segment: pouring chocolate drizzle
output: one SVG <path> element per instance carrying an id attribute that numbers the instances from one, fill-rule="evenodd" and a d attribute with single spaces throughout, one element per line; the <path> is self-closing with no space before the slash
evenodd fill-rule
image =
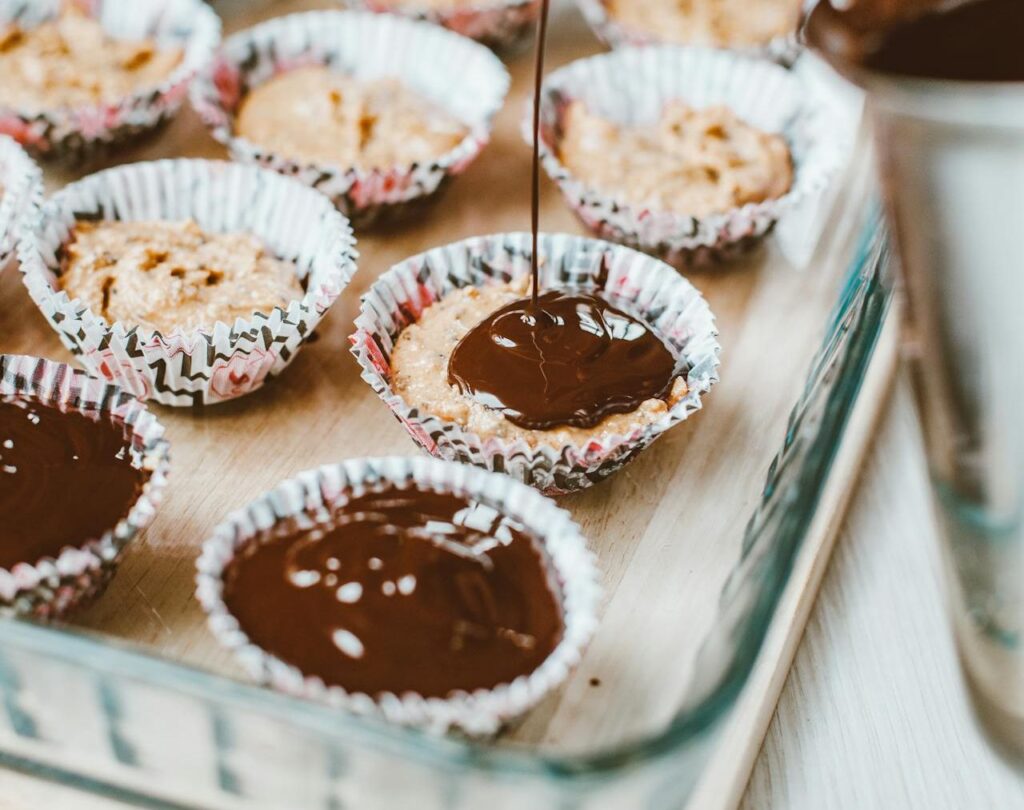
<path id="1" fill-rule="evenodd" d="M 65 546 L 77 547 L 104 534 L 124 518 L 139 495 L 148 474 L 132 466 L 124 429 L 104 419 L 95 420 L 76 412 L 67 412 L 22 397 L 0 397 L 0 516 L 0 567 L 8 569 L 19 563 L 35 563 L 44 557 L 56 557 Z"/>
<path id="2" fill-rule="evenodd" d="M 536 670 L 562 638 L 564 620 L 535 541 L 519 525 L 490 508 L 458 496 L 417 489 L 390 489 L 353 498 L 334 514 L 333 525 L 312 531 L 302 530 L 248 546 L 230 562 L 225 572 L 224 601 L 250 639 L 264 650 L 331 685 L 366 694 L 414 692 L 424 697 L 444 697 L 455 690 L 489 689 Z"/>
<path id="3" fill-rule="evenodd" d="M 610 414 L 632 412 L 650 398 L 666 398 L 676 373 L 676 357 L 646 324 L 595 295 L 564 290 L 540 292 L 538 239 L 539 227 L 539 162 L 540 108 L 549 1 L 542 0 L 536 42 L 533 111 L 531 214 L 531 298 L 515 301 L 491 314 L 463 336 L 449 358 L 447 382 L 485 406 L 500 411 L 511 422 L 527 429 L 544 430 L 560 426 L 593 427 Z M 607 278 L 607 258 L 602 257 L 600 287 Z"/>

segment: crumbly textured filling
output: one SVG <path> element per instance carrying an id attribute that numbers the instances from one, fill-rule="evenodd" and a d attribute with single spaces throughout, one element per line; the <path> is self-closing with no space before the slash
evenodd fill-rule
<path id="1" fill-rule="evenodd" d="M 718 46 L 756 46 L 797 30 L 803 0 L 605 0 L 608 14 L 625 27 L 650 36 L 659 41 Z"/>
<path id="2" fill-rule="evenodd" d="M 589 186 L 620 200 L 654 209 L 698 216 L 727 211 L 745 204 L 783 196 L 791 187 L 793 172 L 789 150 L 782 136 L 763 132 L 747 124 L 724 105 L 695 110 L 679 100 L 667 103 L 658 122 L 650 127 L 621 126 L 590 112 L 578 99 L 566 108 L 559 146 L 559 158 L 570 172 Z"/>
<path id="3" fill-rule="evenodd" d="M 451 10 L 501 5 L 502 0 L 391 0 L 384 5 L 405 9 L 418 10 Z"/>
<path id="4" fill-rule="evenodd" d="M 110 323 L 119 322 L 169 333 L 177 326 L 186 331 L 202 328 L 211 329 L 217 320 L 232 325 L 237 318 L 249 319 L 255 312 L 267 313 L 304 296 L 293 265 L 269 255 L 258 239 L 246 233 L 209 234 L 192 221 L 176 222 L 147 221 L 133 222 L 106 221 L 97 223 L 78 222 L 67 245 L 59 285 L 70 297 L 79 299 Z"/>
<path id="5" fill-rule="evenodd" d="M 433 160 L 456 147 L 468 133 L 468 129 L 451 114 L 422 98 L 396 80 L 389 78 L 362 80 L 320 67 L 304 67 L 282 73 L 252 90 L 244 99 L 237 117 L 236 134 L 265 149 L 306 163 L 326 163 L 344 167 L 381 168 Z"/>
<path id="6" fill-rule="evenodd" d="M 645 400 L 634 412 L 609 415 L 595 427 L 586 429 L 564 426 L 546 430 L 532 430 L 515 425 L 497 411 L 486 407 L 447 383 L 448 361 L 455 347 L 465 334 L 488 315 L 505 305 L 528 294 L 529 277 L 512 282 L 479 288 L 467 287 L 453 291 L 424 311 L 418 322 L 410 325 L 400 334 L 391 356 L 392 384 L 395 391 L 411 406 L 462 426 L 482 437 L 498 437 L 510 441 L 522 439 L 532 446 L 547 444 L 558 446 L 571 443 L 582 444 L 593 438 L 629 433 L 638 428 L 654 423 L 688 393 L 685 379 L 677 377 L 666 400 L 656 399 Z"/>
<path id="7" fill-rule="evenodd" d="M 180 48 L 159 48 L 153 40 L 123 40 L 109 36 L 98 22 L 69 6 L 59 17 L 27 30 L 14 23 L 0 27 L 0 105 L 25 110 L 49 109 L 117 102 L 136 91 L 159 84 L 168 77 L 183 58 Z"/>

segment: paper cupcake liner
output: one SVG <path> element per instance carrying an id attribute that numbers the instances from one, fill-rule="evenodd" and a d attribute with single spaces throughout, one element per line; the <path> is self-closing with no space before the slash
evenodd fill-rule
<path id="1" fill-rule="evenodd" d="M 203 405 L 229 400 L 257 390 L 269 377 L 279 374 L 291 361 L 354 274 L 356 253 L 349 224 L 327 199 L 299 183 L 255 167 L 207 160 L 163 160 L 130 164 L 99 172 L 63 188 L 46 201 L 32 227 L 25 228 L 18 249 L 24 281 L 33 300 L 62 340 L 90 372 L 115 382 L 137 397 L 169 405 Z M 135 325 L 107 322 L 81 302 L 56 288 L 62 250 L 77 219 L 196 221 L 207 232 L 248 232 L 261 239 L 271 253 L 294 264 L 307 292 L 288 306 L 226 324 L 218 321 L 211 330 L 174 331 L 164 334 Z"/>
<path id="2" fill-rule="evenodd" d="M 400 0 L 339 0 L 343 5 L 352 9 L 397 14 L 441 26 L 482 43 L 495 50 L 506 51 L 518 49 L 531 35 L 540 12 L 540 0 L 481 0 L 463 7 L 438 9 L 409 7 Z"/>
<path id="3" fill-rule="evenodd" d="M 632 28 L 616 20 L 609 14 L 605 0 L 576 0 L 577 5 L 589 25 L 601 41 L 612 48 L 659 45 L 682 44 L 666 42 L 650 32 Z M 728 46 L 729 50 L 757 58 L 767 59 L 788 68 L 794 63 L 803 49 L 796 31 L 790 33 L 774 37 L 763 44 Z"/>
<path id="4" fill-rule="evenodd" d="M 406 211 L 411 204 L 436 194 L 447 180 L 465 170 L 489 141 L 492 118 L 502 105 L 509 86 L 509 75 L 501 63 L 487 48 L 436 26 L 388 14 L 337 11 L 305 13 L 276 18 L 227 38 L 210 68 L 195 80 L 191 93 L 192 103 L 217 140 L 227 145 L 234 160 L 253 163 L 293 177 L 327 195 L 358 227 L 370 225 L 386 213 L 392 218 Z M 280 73 L 318 63 L 360 78 L 396 77 L 408 87 L 448 110 L 470 129 L 458 146 L 431 162 L 374 169 L 302 163 L 268 151 L 236 135 L 233 122 L 240 103 L 249 90 Z"/>
<path id="5" fill-rule="evenodd" d="M 180 107 L 192 77 L 208 63 L 220 38 L 220 19 L 202 0 L 72 0 L 76 5 L 98 20 L 105 29 L 115 36 L 131 38 L 154 38 L 159 44 L 183 47 L 183 59 L 165 81 L 155 86 L 141 89 L 117 102 L 33 111 L 0 107 L 0 133 L 10 135 L 32 153 L 48 159 L 80 161 L 94 153 L 153 129 L 171 118 Z M 0 0 L 0 24 L 15 22 L 33 27 L 57 15 L 65 0 Z"/>
<path id="6" fill-rule="evenodd" d="M 0 273 L 2 273 L 14 251 L 19 230 L 26 218 L 30 218 L 42 199 L 42 180 L 40 170 L 19 145 L 9 137 L 0 135 Z"/>
<path id="7" fill-rule="evenodd" d="M 169 445 L 164 436 L 164 428 L 143 404 L 126 392 L 64 364 L 23 355 L 0 355 L 0 397 L 21 395 L 66 411 L 75 411 L 96 419 L 105 419 L 126 427 L 130 438 L 132 465 L 151 474 L 125 518 L 101 536 L 78 546 L 66 546 L 56 557 L 18 563 L 9 570 L 0 567 L 0 614 L 55 618 L 83 605 L 102 591 L 115 569 L 125 546 L 151 523 L 162 499 L 169 467 Z"/>
<path id="8" fill-rule="evenodd" d="M 458 729 L 476 737 L 494 734 L 505 723 L 528 710 L 565 680 L 578 661 L 595 628 L 600 591 L 594 558 L 570 515 L 553 502 L 508 477 L 434 459 L 393 457 L 349 460 L 304 472 L 226 518 L 205 543 L 197 565 L 197 597 L 208 615 L 209 627 L 220 643 L 233 652 L 252 677 L 279 690 L 363 714 L 437 733 Z M 266 542 L 282 521 L 297 518 L 301 527 L 323 523 L 334 509 L 353 497 L 390 488 L 417 488 L 463 496 L 497 510 L 500 514 L 520 522 L 537 538 L 553 584 L 557 583 L 564 620 L 564 635 L 552 653 L 534 672 L 492 689 L 454 692 L 445 698 L 425 698 L 416 694 L 380 694 L 350 693 L 338 686 L 329 686 L 257 647 L 246 635 L 223 602 L 223 573 L 235 554 L 250 543 Z"/>
<path id="9" fill-rule="evenodd" d="M 355 332 L 351 337 L 352 351 L 362 368 L 362 378 L 372 387 L 420 446 L 432 455 L 496 470 L 551 494 L 581 490 L 611 475 L 666 431 L 700 408 L 702 397 L 718 379 L 719 352 L 713 315 L 700 293 L 667 264 L 622 246 L 577 236 L 541 234 L 539 244 L 542 257 L 541 282 L 544 287 L 565 287 L 585 291 L 601 291 L 608 300 L 652 325 L 685 362 L 688 393 L 653 424 L 638 426 L 627 435 L 596 434 L 583 445 L 531 445 L 523 440 L 509 441 L 495 437 L 480 437 L 460 425 L 411 407 L 391 386 L 390 356 L 401 331 L 420 318 L 424 309 L 456 288 L 506 282 L 530 274 L 531 243 L 527 232 L 471 238 L 409 258 L 383 274 L 362 299 Z M 607 280 L 601 278 L 602 262 L 608 267 Z"/>
<path id="10" fill-rule="evenodd" d="M 719 50 L 691 47 L 669 46 L 625 49 L 576 61 L 546 77 L 542 92 L 540 149 L 544 168 L 582 222 L 599 236 L 655 254 L 679 268 L 729 259 L 757 244 L 783 215 L 811 195 L 820 192 L 837 168 L 850 135 L 839 132 L 832 105 L 822 103 L 811 84 L 777 65 Z M 723 103 L 749 124 L 768 132 L 781 132 L 790 149 L 794 166 L 793 185 L 784 196 L 700 217 L 656 210 L 617 199 L 604 191 L 589 187 L 564 166 L 556 153 L 564 110 L 574 100 L 582 100 L 593 113 L 622 124 L 635 125 L 656 121 L 666 102 L 680 99 L 698 108 Z M 532 141 L 529 114 L 523 120 L 523 136 Z"/>

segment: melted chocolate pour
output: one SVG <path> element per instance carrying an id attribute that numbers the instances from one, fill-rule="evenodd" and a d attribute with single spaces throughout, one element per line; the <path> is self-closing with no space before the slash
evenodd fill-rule
<path id="1" fill-rule="evenodd" d="M 541 295 L 536 310 L 526 300 L 514 302 L 498 310 L 464 336 L 449 360 L 449 382 L 523 428 L 543 430 L 562 425 L 590 428 L 610 414 L 631 412 L 646 399 L 666 397 L 675 375 L 675 357 L 646 325 L 595 296 L 552 290 Z"/>
<path id="2" fill-rule="evenodd" d="M 645 324 L 594 295 L 555 290 L 539 293 L 538 241 L 539 219 L 539 137 L 540 105 L 549 0 L 543 0 L 538 25 L 533 106 L 531 299 L 518 300 L 493 313 L 466 334 L 453 351 L 448 363 L 448 382 L 487 407 L 501 411 L 508 420 L 524 428 L 542 430 L 564 425 L 586 428 L 594 426 L 610 414 L 631 412 L 647 399 L 667 397 L 675 375 L 676 361 L 669 349 Z M 599 287 L 607 280 L 607 263 L 602 259 Z"/>
<path id="3" fill-rule="evenodd" d="M 34 564 L 44 557 L 56 557 L 65 546 L 77 547 L 98 538 L 124 518 L 139 495 L 148 474 L 133 467 L 124 428 L 103 419 L 96 421 L 76 412 L 65 412 L 26 398 L 0 398 L 0 567 L 8 569 L 21 562 Z"/>
<path id="4" fill-rule="evenodd" d="M 224 601 L 250 639 L 261 648 L 326 683 L 369 694 L 414 692 L 426 697 L 443 697 L 455 690 L 489 689 L 536 670 L 560 642 L 564 621 L 534 540 L 522 529 L 493 510 L 455 496 L 422 491 L 393 489 L 356 498 L 340 509 L 332 525 L 321 533 L 303 531 L 249 546 L 228 565 L 225 575 Z"/>
<path id="5" fill-rule="evenodd" d="M 811 44 L 839 62 L 860 64 L 872 70 L 891 74 L 927 78 L 970 81 L 1024 81 L 1024 3 L 1019 0 L 962 0 L 958 2 L 909 2 L 898 4 L 876 0 L 859 0 L 847 11 L 838 11 L 826 0 L 821 0 L 807 22 L 806 35 Z"/>

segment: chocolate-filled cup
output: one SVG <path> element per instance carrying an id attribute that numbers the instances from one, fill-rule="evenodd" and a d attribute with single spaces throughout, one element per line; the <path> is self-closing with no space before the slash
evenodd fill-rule
<path id="1" fill-rule="evenodd" d="M 1019 413 L 1024 394 L 1024 334 L 1020 326 L 1020 304 L 1024 299 L 1024 240 L 1020 237 L 1024 204 L 1024 63 L 1020 58 L 1020 34 L 1024 27 L 1024 4 L 1011 0 L 945 3 L 943 13 L 922 11 L 922 5 L 862 0 L 843 13 L 823 2 L 810 16 L 805 30 L 809 39 L 839 70 L 866 90 L 875 128 L 881 178 L 900 254 L 909 306 L 907 340 L 913 364 L 951 593 L 950 603 L 964 669 L 989 728 L 1019 754 L 1024 751 L 1024 579 L 1024 424 Z"/>

